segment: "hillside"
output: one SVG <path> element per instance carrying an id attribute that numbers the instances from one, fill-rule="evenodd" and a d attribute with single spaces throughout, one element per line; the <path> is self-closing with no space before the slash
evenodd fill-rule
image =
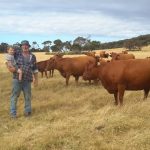
<path id="1" fill-rule="evenodd" d="M 121 40 L 117 41 L 102 43 L 100 47 L 102 48 L 100 49 L 107 49 L 118 48 L 127 47 L 125 48 L 129 47 L 127 48 L 131 47 L 131 49 L 135 48 L 133 47 L 140 48 L 144 46 L 146 46 L 150 44 L 150 34 L 146 34 L 148 35 L 141 35 L 137 37 L 135 37 L 128 39 Z"/>

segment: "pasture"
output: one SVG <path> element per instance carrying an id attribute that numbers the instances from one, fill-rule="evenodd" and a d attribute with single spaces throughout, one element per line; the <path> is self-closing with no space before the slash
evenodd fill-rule
<path id="1" fill-rule="evenodd" d="M 41 78 L 41 74 L 39 73 L 39 87 L 32 87 L 32 103 L 33 113 L 30 118 L 25 118 L 23 114 L 24 106 L 23 94 L 19 97 L 17 106 L 18 110 L 18 118 L 14 120 L 9 117 L 9 99 L 11 92 L 11 85 L 12 75 L 7 70 L 4 64 L 3 54 L 0 54 L 0 128 L 0 149 L 5 150 L 79 150 L 150 150 L 150 95 L 147 100 L 143 101 L 143 91 L 126 91 L 124 98 L 124 107 L 114 106 L 114 97 L 107 92 L 101 85 L 90 85 L 80 78 L 78 86 L 75 83 L 74 78 L 71 78 L 68 88 L 65 85 L 65 79 L 56 70 L 54 73 L 54 77 L 49 79 Z M 145 48 L 140 52 L 133 52 L 136 58 L 145 58 L 150 55 L 150 46 Z M 43 53 L 34 53 L 37 57 L 37 61 L 48 59 L 50 56 Z"/>

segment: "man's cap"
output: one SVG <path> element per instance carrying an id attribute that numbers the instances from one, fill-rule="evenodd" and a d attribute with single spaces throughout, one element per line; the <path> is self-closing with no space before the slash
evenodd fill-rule
<path id="1" fill-rule="evenodd" d="M 30 48 L 31 44 L 30 46 L 29 42 L 30 41 L 25 40 L 21 41 L 21 42 L 20 46 L 24 45 L 28 45 Z"/>

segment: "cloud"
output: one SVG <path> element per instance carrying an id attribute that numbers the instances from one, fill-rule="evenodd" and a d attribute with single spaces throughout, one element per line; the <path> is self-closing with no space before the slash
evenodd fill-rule
<path id="1" fill-rule="evenodd" d="M 64 13 L 60 13 L 38 14 L 40 13 L 30 15 L 28 16 L 22 16 L 10 15 L 6 17 L 4 16 L 0 19 L 4 21 L 0 23 L 0 30 L 1 30 L 13 33 L 14 32 L 20 33 L 37 34 L 35 33 L 44 34 L 75 34 L 84 34 L 103 35 L 124 36 L 128 36 L 129 33 L 135 35 L 135 34 L 139 34 L 143 32 L 149 32 L 145 29 L 149 30 L 150 28 L 149 26 L 143 25 L 137 22 L 132 21 L 128 22 L 125 21 L 127 20 L 121 20 L 117 19 L 107 16 L 99 14 L 95 13 L 97 12 L 93 12 L 89 14 L 88 13 L 76 14 L 73 13 L 69 14 Z"/>
<path id="2" fill-rule="evenodd" d="M 55 35 L 53 34 L 62 35 L 69 35 L 78 36 L 82 35 L 84 36 L 91 35 L 95 36 L 121 38 L 121 39 L 136 36 L 143 34 L 148 34 L 150 30 L 149 24 L 150 22 L 149 15 L 150 17 L 149 8 L 150 3 L 149 0 L 139 0 L 133 1 L 125 0 L 127 1 L 119 0 L 94 0 L 90 1 L 84 0 L 44 0 L 40 1 L 32 0 L 27 0 L 23 1 L 17 0 L 12 1 L 10 0 L 6 0 L 4 1 L 0 1 L 0 21 L 0 32 L 3 33 L 19 34 L 40 35 Z"/>
<path id="3" fill-rule="evenodd" d="M 135 0 L 133 1 L 129 0 L 123 1 L 125 0 L 100 0 L 102 1 L 96 0 L 89 1 L 85 0 L 44 0 L 40 1 L 34 0 L 27 0 L 23 1 L 17 0 L 1 0 L 0 3 L 0 10 L 2 14 L 3 10 L 5 12 L 12 12 L 12 13 L 16 12 L 21 13 L 21 12 L 32 13 L 36 12 L 36 13 L 40 11 L 41 13 L 44 12 L 71 12 L 86 11 L 84 12 L 91 11 L 95 11 L 103 13 L 106 13 L 110 15 L 121 16 L 128 16 L 129 18 L 129 14 L 134 17 L 137 16 L 142 16 L 148 18 L 150 13 L 149 14 L 149 9 L 150 1 L 148 0 Z"/>

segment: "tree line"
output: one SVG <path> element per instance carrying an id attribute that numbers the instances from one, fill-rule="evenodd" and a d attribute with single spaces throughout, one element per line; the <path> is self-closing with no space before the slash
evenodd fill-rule
<path id="1" fill-rule="evenodd" d="M 89 51 L 101 49 L 121 48 L 123 47 L 127 49 L 128 50 L 141 50 L 142 47 L 150 44 L 150 34 L 146 34 L 148 35 L 143 35 L 129 39 L 122 40 L 111 42 L 102 43 L 99 41 L 92 41 L 91 39 L 82 37 L 77 37 L 75 40 L 71 41 L 67 41 L 63 42 L 59 39 L 54 40 L 53 42 L 48 40 L 42 43 L 43 47 L 42 49 L 40 48 L 38 43 L 36 41 L 32 42 L 30 50 L 33 52 L 67 52 L 80 53 L 83 51 Z M 10 44 L 2 42 L 0 45 L 0 53 L 2 53 L 6 52 L 7 48 L 7 46 Z M 15 49 L 20 49 L 20 43 L 18 42 L 14 44 L 13 45 Z"/>
<path id="2" fill-rule="evenodd" d="M 117 48 L 121 48 L 123 47 L 130 51 L 135 50 L 141 50 L 143 46 L 146 46 L 150 44 L 150 34 L 146 34 L 148 35 L 140 35 L 140 36 L 129 39 L 121 40 L 118 41 L 105 43 L 101 44 L 101 49 L 106 49 Z"/>

